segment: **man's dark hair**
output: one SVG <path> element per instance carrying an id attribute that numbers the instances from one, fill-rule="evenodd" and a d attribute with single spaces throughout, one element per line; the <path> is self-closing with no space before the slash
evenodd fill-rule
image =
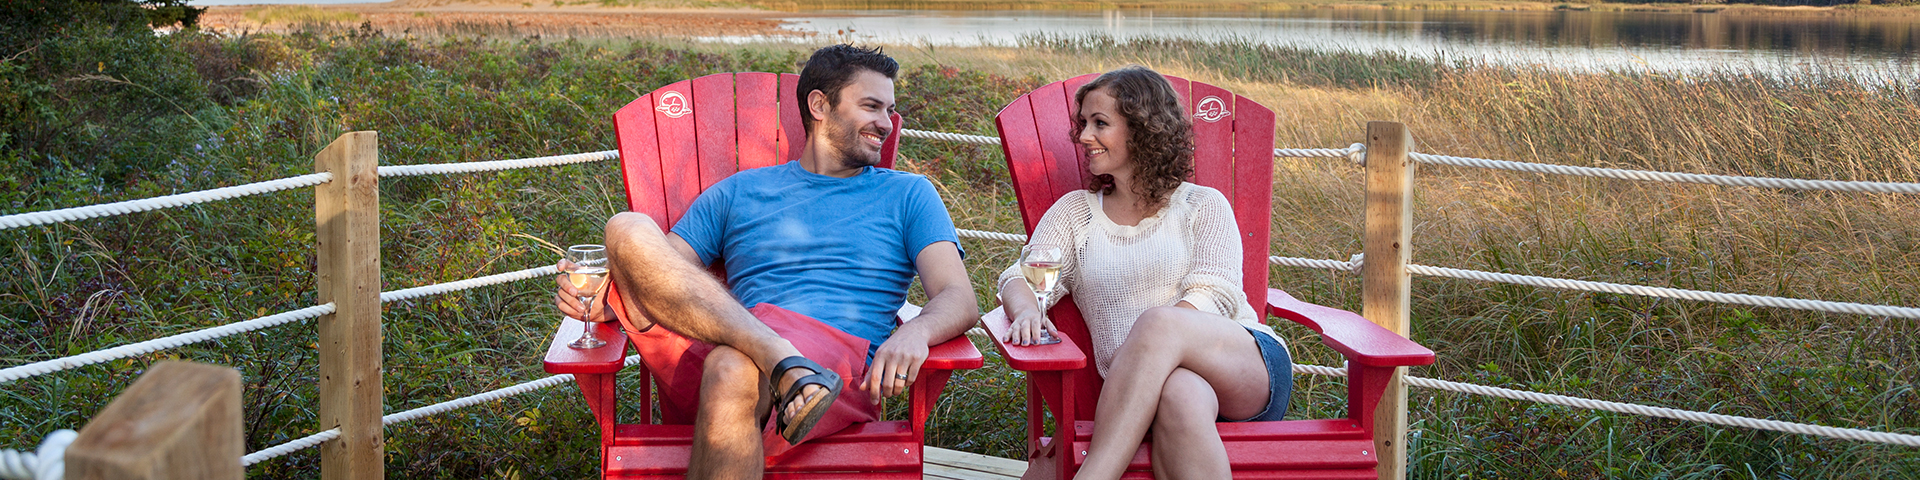
<path id="1" fill-rule="evenodd" d="M 861 69 L 881 74 L 890 79 L 896 79 L 899 67 L 896 61 L 884 54 L 879 47 L 865 49 L 846 44 L 838 44 L 816 50 L 801 71 L 795 91 L 804 131 L 810 136 L 814 122 L 806 103 L 810 92 L 818 90 L 825 94 L 830 107 L 837 106 L 839 93 Z"/>

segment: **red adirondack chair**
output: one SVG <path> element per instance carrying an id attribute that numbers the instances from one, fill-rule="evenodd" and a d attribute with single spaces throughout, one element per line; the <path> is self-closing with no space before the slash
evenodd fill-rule
<path id="1" fill-rule="evenodd" d="M 805 139 L 793 90 L 798 75 L 763 73 L 714 74 L 668 85 L 641 97 L 616 112 L 614 118 L 624 180 L 631 210 L 648 214 L 670 229 L 701 191 L 737 171 L 773 165 L 799 157 Z M 642 386 L 637 396 L 640 424 L 616 424 L 616 373 L 622 369 L 629 342 L 611 323 L 590 325 L 609 346 L 582 352 L 565 346 L 589 325 L 566 318 L 555 335 L 544 362 L 547 373 L 573 373 L 601 430 L 602 471 L 605 478 L 681 478 L 688 466 L 694 412 L 662 407 L 658 424 L 651 417 L 653 380 L 643 364 L 634 369 Z M 809 478 L 922 479 L 924 423 L 953 369 L 976 369 L 984 363 L 981 353 L 963 336 L 934 347 L 910 393 L 909 420 L 861 423 L 767 459 L 767 478 Z M 892 167 L 901 119 L 896 113 L 894 133 L 883 143 L 881 167 Z M 627 318 L 625 331 L 636 331 Z M 619 302 L 617 291 L 608 300 Z"/>
<path id="2" fill-rule="evenodd" d="M 1323 342 L 1349 359 L 1349 418 L 1218 424 L 1236 478 L 1377 478 L 1372 417 L 1393 367 L 1431 364 L 1434 353 L 1353 313 L 1301 302 L 1280 290 L 1268 288 L 1268 252 L 1271 209 L 1274 115 L 1268 108 L 1212 85 L 1167 77 L 1193 116 L 1196 151 L 1194 183 L 1218 189 L 1232 202 L 1243 245 L 1245 288 L 1252 306 L 1265 305 L 1268 314 L 1292 320 L 1321 333 Z M 1070 478 L 1083 462 L 1091 435 L 1096 404 L 1103 381 L 1090 359 L 1093 355 L 1087 327 L 1070 295 L 1048 311 L 1064 342 L 1045 346 L 1010 346 L 999 341 L 1010 327 L 1004 315 L 990 315 L 986 325 L 1011 368 L 1029 372 L 1028 429 L 1030 456 L 1058 466 L 1058 478 Z M 1030 234 L 1043 214 L 1062 195 L 1085 186 L 1082 148 L 1071 135 L 1075 91 L 1097 75 L 1086 75 L 1042 87 L 1015 100 L 995 117 L 1026 229 Z M 1130 464 L 1126 478 L 1151 478 L 1149 445 L 1143 445 Z M 1050 413 L 1058 426 L 1051 437 L 1042 435 L 1043 412 Z"/>

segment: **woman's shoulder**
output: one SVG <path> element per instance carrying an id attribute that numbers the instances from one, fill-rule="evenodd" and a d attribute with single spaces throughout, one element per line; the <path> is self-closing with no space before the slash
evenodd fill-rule
<path id="1" fill-rule="evenodd" d="M 1091 208 L 1094 203 L 1096 193 L 1085 189 L 1076 189 L 1066 193 L 1056 200 L 1049 208 L 1049 213 L 1058 212 L 1057 214 L 1063 214 L 1077 216 L 1091 213 Z"/>
<path id="2" fill-rule="evenodd" d="M 1231 204 L 1221 191 L 1210 187 L 1196 184 L 1189 182 L 1183 182 L 1173 193 L 1173 200 L 1177 203 L 1185 204 L 1199 208 L 1230 208 Z"/>

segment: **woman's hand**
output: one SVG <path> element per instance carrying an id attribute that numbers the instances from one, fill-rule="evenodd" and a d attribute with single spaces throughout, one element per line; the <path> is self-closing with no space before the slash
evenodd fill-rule
<path id="1" fill-rule="evenodd" d="M 1042 338 L 1053 338 L 1057 335 L 1057 331 L 1049 319 L 1041 313 L 1037 305 L 1029 304 L 1017 309 L 1010 306 L 1008 311 L 1013 312 L 1009 337 L 1002 340 L 1008 343 L 1024 346 L 1042 344 Z"/>

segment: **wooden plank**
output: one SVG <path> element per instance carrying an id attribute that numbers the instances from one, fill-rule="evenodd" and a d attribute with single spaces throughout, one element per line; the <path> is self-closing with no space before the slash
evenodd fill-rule
<path id="1" fill-rule="evenodd" d="M 1234 141 L 1235 125 L 1239 119 L 1233 115 L 1233 109 L 1236 105 L 1235 96 L 1224 89 L 1200 82 L 1191 82 L 1191 96 L 1197 99 L 1189 109 L 1188 117 L 1192 125 L 1194 146 L 1194 170 L 1191 182 L 1217 189 L 1230 201 L 1236 197 Z M 1248 187 L 1271 191 L 1271 184 L 1255 184 Z M 1264 257 L 1264 244 L 1260 256 Z"/>
<path id="2" fill-rule="evenodd" d="M 782 154 L 777 164 L 799 159 L 807 140 L 805 131 L 801 118 L 804 109 L 804 98 L 797 96 L 796 90 L 799 77 L 795 74 L 781 74 L 776 89 L 779 99 L 779 120 L 781 128 L 776 147 L 776 152 Z"/>
<path id="3" fill-rule="evenodd" d="M 1413 140 L 1403 124 L 1392 122 L 1368 122 L 1366 155 L 1367 186 L 1363 251 L 1366 258 L 1362 268 L 1363 284 L 1363 314 L 1368 320 L 1404 337 L 1408 335 L 1410 323 L 1410 276 L 1405 267 L 1410 261 L 1412 181 L 1414 168 L 1407 154 L 1413 149 Z M 1381 479 L 1405 479 L 1406 437 L 1406 389 L 1403 379 L 1405 367 L 1395 368 L 1380 404 L 1373 413 L 1375 441 L 1380 461 L 1376 470 Z"/>
<path id="4" fill-rule="evenodd" d="M 1273 158 L 1275 119 L 1273 111 L 1248 98 L 1236 96 L 1232 120 L 1234 127 L 1234 176 L 1239 184 L 1230 198 L 1243 241 L 1243 283 L 1250 305 L 1257 306 L 1265 305 L 1269 282 L 1268 254 L 1271 239 Z"/>
<path id="5" fill-rule="evenodd" d="M 631 211 L 642 213 L 657 219 L 666 218 L 666 209 L 662 192 L 662 175 L 655 129 L 653 94 L 641 96 L 615 112 L 613 120 L 620 157 L 620 166 Z"/>
<path id="6" fill-rule="evenodd" d="M 240 373 L 231 368 L 189 362 L 163 361 L 153 366 L 86 425 L 65 452 L 65 478 L 73 480 L 240 480 L 246 472 L 236 459 L 245 454 L 242 424 Z"/>
<path id="7" fill-rule="evenodd" d="M 700 188 L 694 120 L 694 109 L 691 80 L 671 84 L 654 91 L 655 106 L 654 110 L 655 140 L 659 148 L 664 201 L 667 215 L 663 221 L 659 218 L 655 219 L 663 229 L 670 229 L 698 195 Z"/>
<path id="8" fill-rule="evenodd" d="M 776 165 L 784 161 L 777 152 L 780 126 L 778 112 L 778 74 L 763 72 L 746 72 L 735 74 L 735 83 L 738 121 L 739 169 L 744 170 Z"/>
<path id="9" fill-rule="evenodd" d="M 1058 198 L 1070 191 L 1084 187 L 1082 162 L 1084 147 L 1072 135 L 1072 119 L 1075 112 L 1070 111 L 1068 104 L 1073 92 L 1067 92 L 1062 84 L 1057 83 L 1041 87 L 1026 96 L 1031 100 L 1034 128 L 1040 147 L 1039 165 L 1046 169 L 1050 188 L 1046 193 L 1048 198 Z M 1043 214 L 1053 202 L 1042 202 L 1038 213 Z"/>
<path id="10" fill-rule="evenodd" d="M 334 173 L 331 182 L 316 186 L 317 260 L 317 301 L 335 305 L 335 312 L 318 318 L 319 400 L 319 430 L 341 428 L 340 438 L 321 444 L 322 478 L 327 480 L 384 478 L 382 410 L 383 397 L 379 242 L 379 218 L 377 133 L 370 131 L 345 133 L 315 156 L 315 171 Z"/>
<path id="11" fill-rule="evenodd" d="M 1031 98 L 1031 94 L 1015 99 L 996 116 L 996 126 L 1002 140 L 1002 151 L 1008 160 L 1010 177 L 1015 186 L 1016 199 L 1026 232 L 1031 234 L 1051 202 L 1029 197 L 1045 194 L 1049 182 L 1046 168 L 1034 159 L 1040 158 L 1041 145 L 1035 129 Z"/>
<path id="12" fill-rule="evenodd" d="M 960 478 L 1018 478 L 1026 471 L 1028 462 L 927 446 L 925 454 L 928 470 L 931 474 L 937 464 L 941 470 L 957 473 L 964 472 L 978 472 L 974 475 Z"/>
<path id="13" fill-rule="evenodd" d="M 924 479 L 935 480 L 985 480 L 1016 479 L 1020 477 L 996 474 L 937 464 L 930 462 L 923 467 L 922 474 Z"/>
<path id="14" fill-rule="evenodd" d="M 699 191 L 703 191 L 719 181 L 738 171 L 736 132 L 738 127 L 736 121 L 736 98 L 733 74 L 723 73 L 699 77 L 692 81 L 695 132 L 693 139 L 697 147 L 699 178 Z"/>

